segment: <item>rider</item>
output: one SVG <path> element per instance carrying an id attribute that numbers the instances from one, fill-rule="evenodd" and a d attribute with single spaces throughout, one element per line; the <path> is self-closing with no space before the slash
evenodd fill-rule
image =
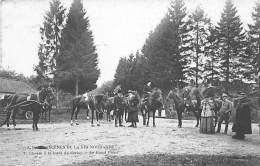
<path id="1" fill-rule="evenodd" d="M 151 84 L 153 84 L 149 81 L 145 86 L 144 84 L 143 93 L 143 94 L 145 102 L 149 101 L 148 100 L 148 97 L 151 92 L 152 92 L 152 89 Z"/>
<path id="2" fill-rule="evenodd" d="M 221 129 L 221 125 L 224 120 L 226 125 L 224 133 L 227 134 L 228 127 L 229 117 L 230 119 L 230 114 L 233 108 L 233 106 L 232 102 L 228 100 L 228 95 L 225 93 L 223 93 L 222 96 L 222 104 L 219 112 L 220 116 L 219 118 L 218 125 L 217 133 L 219 133 Z"/>

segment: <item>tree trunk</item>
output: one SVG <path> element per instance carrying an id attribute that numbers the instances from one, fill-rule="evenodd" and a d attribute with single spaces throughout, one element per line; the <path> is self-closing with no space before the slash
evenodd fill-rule
<path id="1" fill-rule="evenodd" d="M 75 88 L 76 92 L 75 90 L 75 95 L 78 96 L 78 87 L 79 81 L 80 80 L 76 79 Z"/>
<path id="2" fill-rule="evenodd" d="M 199 61 L 199 57 L 198 53 L 199 49 L 198 51 L 199 47 L 198 49 L 199 45 L 198 41 L 199 39 L 198 40 L 199 35 L 198 32 L 199 34 L 198 30 L 199 31 L 198 27 L 198 23 L 197 22 L 197 27 L 196 42 L 196 80 L 195 84 L 196 82 L 196 87 L 198 87 L 198 75 Z"/>
<path id="3" fill-rule="evenodd" d="M 260 69 L 258 72 L 258 100 L 259 102 L 258 103 L 260 108 Z"/>
<path id="4" fill-rule="evenodd" d="M 59 90 L 57 86 L 56 89 L 56 108 L 59 109 Z"/>

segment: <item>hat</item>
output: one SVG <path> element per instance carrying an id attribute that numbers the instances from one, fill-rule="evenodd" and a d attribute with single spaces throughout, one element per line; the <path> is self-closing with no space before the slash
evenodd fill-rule
<path id="1" fill-rule="evenodd" d="M 223 92 L 222 97 L 228 97 L 228 96 L 225 92 L 224 94 Z"/>
<path id="2" fill-rule="evenodd" d="M 239 95 L 247 95 L 245 93 L 241 91 L 240 93 L 239 91 Z"/>

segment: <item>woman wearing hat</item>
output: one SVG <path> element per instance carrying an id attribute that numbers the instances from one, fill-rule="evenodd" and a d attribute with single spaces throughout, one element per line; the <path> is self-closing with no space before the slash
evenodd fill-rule
<path id="1" fill-rule="evenodd" d="M 232 136 L 232 138 L 237 139 L 243 139 L 245 138 L 245 134 L 252 134 L 251 121 L 251 108 L 252 104 L 250 100 L 247 98 L 245 93 L 241 92 L 238 94 L 240 95 L 239 100 L 238 98 L 235 105 L 236 115 L 235 113 L 234 123 L 232 129 L 232 131 L 236 133 L 236 134 Z"/>

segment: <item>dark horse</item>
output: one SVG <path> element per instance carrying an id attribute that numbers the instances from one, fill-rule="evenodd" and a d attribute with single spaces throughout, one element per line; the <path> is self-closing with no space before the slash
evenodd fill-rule
<path id="1" fill-rule="evenodd" d="M 107 115 L 107 121 L 111 121 L 111 116 L 113 120 L 115 115 L 116 106 L 114 101 L 115 97 L 107 97 L 105 98 L 104 99 L 103 107 L 106 111 Z M 122 106 L 123 104 L 123 109 L 121 115 L 120 113 L 121 119 L 125 119 L 126 122 L 127 115 L 127 111 L 128 103 L 127 99 L 128 95 L 127 93 L 126 95 L 122 97 L 123 101 Z"/>
<path id="2" fill-rule="evenodd" d="M 111 121 L 111 117 L 113 121 L 114 116 L 113 118 L 114 115 L 114 112 L 113 111 L 115 110 L 114 97 L 109 97 L 105 100 L 104 105 L 105 106 L 103 106 L 106 111 L 107 115 L 107 121 Z"/>
<path id="3" fill-rule="evenodd" d="M 7 115 L 6 120 L 0 125 L 2 126 L 6 123 L 8 128 L 9 126 L 9 120 L 11 116 L 12 118 L 14 128 L 16 125 L 15 118 L 18 111 L 21 110 L 25 110 L 33 112 L 33 130 L 38 130 L 38 128 L 37 124 L 39 120 L 40 113 L 44 112 L 46 111 L 48 107 L 48 103 L 46 103 L 46 100 L 50 100 L 55 97 L 54 96 L 52 89 L 49 88 L 51 87 L 44 87 L 36 94 L 27 95 L 25 94 L 16 94 L 8 95 L 4 96 L 5 103 L 6 105 L 5 110 L 7 111 Z"/>
<path id="4" fill-rule="evenodd" d="M 201 113 L 202 111 L 201 102 L 203 98 L 202 96 L 199 88 L 194 87 L 194 88 L 187 89 L 185 88 L 184 87 L 183 92 L 179 92 L 181 93 L 184 100 L 185 106 L 187 112 L 193 112 L 196 118 L 197 122 L 195 127 L 198 127 L 201 119 Z"/>
<path id="5" fill-rule="evenodd" d="M 168 94 L 166 98 L 167 102 L 171 104 L 172 105 L 174 105 L 175 110 L 176 108 L 178 119 L 178 127 L 182 127 L 182 113 L 184 112 L 185 106 L 184 100 L 182 99 L 183 98 L 177 95 L 177 90 L 175 89 L 173 90 L 171 90 Z"/>
<path id="6" fill-rule="evenodd" d="M 197 120 L 196 127 L 198 127 L 201 119 L 201 115 L 202 109 L 201 102 L 203 98 L 203 97 L 201 94 L 202 91 L 206 89 L 203 86 L 202 88 L 198 88 L 186 89 L 186 88 L 179 90 L 180 89 L 175 89 L 170 91 L 167 97 L 167 100 L 172 99 L 173 101 L 173 103 L 177 112 L 179 124 L 177 125 L 180 127 L 182 127 L 182 114 L 185 110 L 189 112 L 193 112 Z M 218 112 L 221 106 L 221 102 L 218 100 L 214 100 L 214 108 L 215 115 L 217 115 Z M 215 123 L 217 122 L 217 118 L 219 117 L 215 116 Z"/>
<path id="7" fill-rule="evenodd" d="M 75 124 L 74 123 L 73 118 L 74 112 L 75 114 L 75 121 L 77 120 L 77 116 L 81 108 L 82 108 L 86 109 L 87 113 L 87 117 L 88 115 L 89 110 L 91 110 L 92 116 L 91 123 L 93 127 L 94 112 L 96 113 L 97 125 L 98 126 L 100 126 L 99 121 L 100 114 L 103 113 L 103 108 L 102 108 L 104 101 L 105 98 L 103 94 L 97 95 L 88 94 L 83 96 L 84 95 L 76 96 L 76 97 L 72 99 L 72 104 L 71 121 L 71 125 Z M 77 125 L 78 125 L 77 121 L 76 124 Z"/>
<path id="8" fill-rule="evenodd" d="M 155 114 L 156 110 L 157 110 L 163 107 L 162 100 L 162 93 L 160 89 L 156 88 L 154 88 L 150 94 L 149 93 L 148 99 L 149 100 L 145 101 L 144 96 L 141 100 L 141 102 L 140 107 L 143 118 L 143 125 L 145 125 L 149 126 L 149 121 L 151 111 L 153 114 L 153 127 L 155 127 Z M 146 117 L 148 114 L 148 119 L 146 124 Z"/>

